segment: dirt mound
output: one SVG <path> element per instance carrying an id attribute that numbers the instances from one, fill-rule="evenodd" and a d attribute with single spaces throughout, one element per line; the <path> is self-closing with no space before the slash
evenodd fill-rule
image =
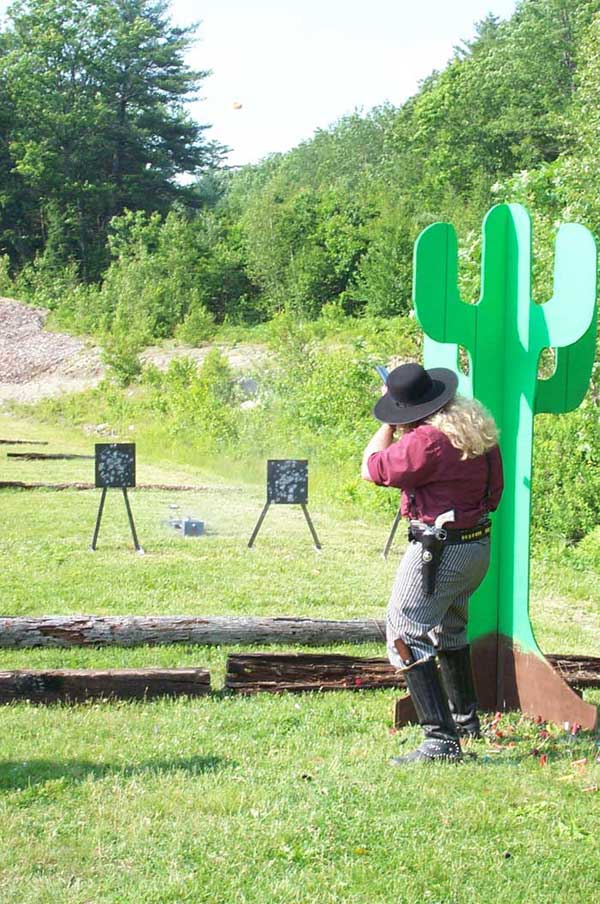
<path id="1" fill-rule="evenodd" d="M 61 333 L 45 331 L 44 326 L 49 312 L 43 309 L 26 306 L 12 299 L 0 298 L 0 400 L 32 401 L 64 391 L 77 391 L 96 384 L 102 377 L 103 371 L 98 348 L 88 348 L 83 340 Z"/>

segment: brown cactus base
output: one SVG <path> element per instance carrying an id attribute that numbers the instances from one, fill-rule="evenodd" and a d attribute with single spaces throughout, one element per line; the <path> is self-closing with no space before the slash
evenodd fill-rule
<path id="1" fill-rule="evenodd" d="M 394 728 L 399 728 L 411 723 L 417 723 L 418 719 L 416 713 L 410 694 L 396 700 L 394 705 L 393 722 Z"/>
<path id="2" fill-rule="evenodd" d="M 519 710 L 531 717 L 560 724 L 578 725 L 585 730 L 595 730 L 598 726 L 598 710 L 596 706 L 584 702 L 579 694 L 573 690 L 545 658 L 520 650 L 508 637 L 500 635 L 489 635 L 477 640 L 472 646 L 473 669 L 480 710 L 502 712 Z M 407 696 L 400 699 L 395 703 L 394 724 L 396 728 L 418 720 L 411 699 Z"/>
<path id="3" fill-rule="evenodd" d="M 524 652 L 507 637 L 502 635 L 490 635 L 479 639 L 473 644 L 472 651 L 474 674 L 478 697 L 481 709 L 501 711 L 520 710 L 531 717 L 561 724 L 567 723 L 571 726 L 577 723 L 585 730 L 595 730 L 598 724 L 598 711 L 596 706 L 584 702 L 545 658 L 530 652 Z"/>

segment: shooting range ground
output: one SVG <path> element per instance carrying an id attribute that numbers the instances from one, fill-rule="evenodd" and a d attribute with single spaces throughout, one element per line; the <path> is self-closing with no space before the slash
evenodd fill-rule
<path id="1" fill-rule="evenodd" d="M 33 488 L 26 493 L 7 488 L 0 496 L 6 530 L 0 541 L 0 593 L 5 603 L 0 635 L 4 670 L 53 672 L 66 669 L 112 672 L 130 668 L 202 668 L 213 674 L 213 688 L 229 687 L 231 692 L 251 693 L 275 679 L 288 689 L 398 687 L 402 684 L 386 664 L 383 615 L 398 556 L 405 542 L 401 529 L 387 562 L 380 555 L 389 527 L 389 518 L 342 518 L 315 500 L 311 508 L 317 529 L 328 540 L 322 552 L 316 554 L 300 508 L 292 505 L 273 506 L 255 548 L 249 552 L 245 544 L 264 500 L 264 468 L 256 485 L 227 483 L 195 468 L 150 463 L 138 452 L 139 482 L 162 489 L 131 490 L 147 555 L 141 560 L 132 549 L 126 517 L 117 491 L 108 492 L 102 541 L 95 556 L 87 550 L 100 490 L 83 493 L 67 488 L 60 494 Z M 596 687 L 593 656 L 600 642 L 600 631 L 594 620 L 596 601 L 581 593 L 586 581 L 560 585 L 566 575 L 545 572 L 546 563 L 534 566 L 532 610 L 545 650 L 560 653 L 560 670 L 574 687 Z M 74 484 L 91 484 L 93 462 L 75 459 L 62 461 L 12 461 L 5 466 L 25 483 L 35 483 L 42 474 Z M 165 518 L 191 516 L 204 520 L 207 531 L 199 538 L 182 538 L 164 527 Z M 50 446 L 84 454 L 94 445 L 74 436 L 55 436 L 48 430 Z M 564 602 L 570 592 L 576 594 L 581 620 L 572 619 L 573 600 Z M 354 656 L 355 662 L 345 670 L 340 665 L 344 656 Z M 578 654 L 571 663 L 563 653 Z M 289 659 L 275 661 L 285 651 Z"/>

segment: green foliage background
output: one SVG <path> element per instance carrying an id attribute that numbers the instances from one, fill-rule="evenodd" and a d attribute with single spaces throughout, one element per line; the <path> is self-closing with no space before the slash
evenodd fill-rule
<path id="1" fill-rule="evenodd" d="M 457 49 L 443 71 L 432 73 L 401 107 L 386 106 L 347 116 L 290 151 L 233 172 L 218 165 L 222 150 L 184 110 L 207 72 L 190 72 L 183 58 L 194 31 L 174 28 L 163 0 L 16 0 L 0 38 L 0 85 L 7 100 L 0 113 L 0 291 L 51 309 L 55 326 L 101 338 L 109 368 L 120 384 L 138 383 L 132 397 L 119 390 L 57 406 L 77 420 L 76 406 L 112 407 L 103 420 L 144 417 L 172 437 L 200 436 L 207 453 L 256 460 L 268 453 L 309 454 L 321 463 L 332 497 L 366 505 L 355 475 L 357 455 L 372 425 L 368 411 L 376 385 L 371 365 L 376 361 L 419 356 L 418 335 L 410 318 L 413 245 L 422 228 L 439 219 L 454 222 L 460 237 L 461 287 L 465 301 L 478 299 L 481 219 L 496 201 L 525 202 L 534 218 L 535 299 L 542 302 L 551 296 L 554 234 L 561 221 L 578 220 L 600 236 L 600 162 L 597 137 L 600 124 L 600 0 L 522 0 L 507 22 L 489 14 Z M 597 373 L 583 408 L 566 417 L 537 419 L 535 529 L 576 542 L 600 522 L 599 377 Z M 198 374 L 190 364 L 175 363 L 166 375 L 142 371 L 138 354 L 149 343 L 171 339 L 198 346 L 216 335 L 265 341 L 274 351 L 258 375 L 259 404 L 240 410 L 244 397 L 224 361 L 212 355 Z M 190 185 L 175 178 L 191 174 Z"/>

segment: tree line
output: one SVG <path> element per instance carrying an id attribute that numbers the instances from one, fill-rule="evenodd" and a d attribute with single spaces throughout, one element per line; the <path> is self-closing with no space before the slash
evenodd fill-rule
<path id="1" fill-rule="evenodd" d="M 56 264 L 76 262 L 81 279 L 97 279 L 107 265 L 106 238 L 109 220 L 127 209 L 166 214 L 179 200 L 192 210 L 201 206 L 193 192 L 176 182 L 177 175 L 200 172 L 219 161 L 219 147 L 205 137 L 205 127 L 193 121 L 183 106 L 195 94 L 207 72 L 192 71 L 183 60 L 194 30 L 172 26 L 164 0 L 17 0 L 11 5 L 0 39 L 0 88 L 3 97 L 0 148 L 2 197 L 0 231 L 3 251 L 17 269 L 41 254 Z"/>
<path id="2" fill-rule="evenodd" d="M 432 73 L 406 103 L 348 115 L 290 151 L 233 172 L 221 166 L 224 149 L 185 111 L 207 73 L 189 69 L 184 58 L 195 31 L 173 26 L 165 0 L 16 0 L 0 35 L 0 86 L 4 100 L 0 112 L 0 289 L 51 307 L 69 328 L 143 341 L 175 335 L 192 342 L 204 339 L 223 321 L 252 325 L 285 310 L 301 319 L 318 318 L 324 311 L 349 316 L 388 317 L 410 310 L 413 240 L 426 225 L 440 219 L 455 222 L 462 240 L 462 283 L 466 298 L 476 296 L 481 218 L 490 205 L 500 200 L 525 201 L 535 217 L 537 285 L 547 292 L 552 260 L 552 235 L 558 221 L 577 218 L 600 236 L 599 166 L 600 0 L 522 0 L 507 22 L 490 15 L 477 25 L 473 38 L 457 47 L 444 70 Z"/>

